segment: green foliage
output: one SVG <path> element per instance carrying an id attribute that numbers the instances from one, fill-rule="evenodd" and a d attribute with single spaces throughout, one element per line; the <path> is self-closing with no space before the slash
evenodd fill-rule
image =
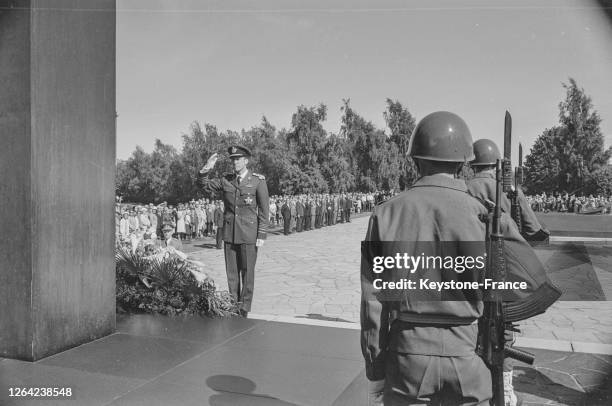
<path id="1" fill-rule="evenodd" d="M 356 179 L 357 189 L 364 191 L 373 191 L 379 189 L 396 189 L 400 186 L 399 181 L 402 174 L 405 183 L 407 179 L 407 166 L 405 154 L 400 155 L 400 147 L 397 142 L 404 143 L 406 137 L 402 136 L 399 131 L 405 131 L 405 117 L 395 112 L 388 112 L 387 116 L 398 130 L 395 138 L 389 137 L 381 130 L 376 128 L 371 122 L 366 120 L 355 112 L 350 105 L 350 100 L 343 100 L 341 135 L 348 141 L 350 148 L 351 167 Z M 399 108 L 402 115 L 404 111 L 398 103 L 393 105 L 394 109 Z"/>
<path id="2" fill-rule="evenodd" d="M 207 279 L 199 285 L 189 270 L 189 264 L 174 255 L 164 259 L 148 259 L 141 255 L 119 247 L 116 251 L 116 295 L 117 307 L 118 311 L 131 312 L 157 313 L 170 315 L 185 314 L 194 314 L 210 316 L 226 316 L 238 314 L 235 302 L 228 292 L 217 292 L 213 280 Z"/>
<path id="3" fill-rule="evenodd" d="M 411 159 L 407 159 L 407 154 L 411 136 L 416 126 L 416 122 L 414 118 L 407 109 L 402 106 L 400 102 L 387 99 L 387 109 L 383 114 L 388 127 L 391 131 L 390 140 L 396 144 L 398 148 L 398 158 L 396 161 L 399 165 L 400 172 L 399 181 L 399 188 L 404 189 L 413 183 L 417 176 L 417 172 L 414 163 Z"/>
<path id="4" fill-rule="evenodd" d="M 598 195 L 611 196 L 612 194 L 612 165 L 608 165 L 598 169 L 590 174 L 588 181 L 589 189 L 594 194 Z"/>
<path id="5" fill-rule="evenodd" d="M 172 179 L 179 157 L 174 147 L 164 144 L 157 138 L 153 153 L 148 154 L 140 147 L 136 148 L 131 157 L 124 161 L 118 161 L 117 166 L 116 187 L 117 193 L 127 201 L 147 203 L 152 202 L 158 203 L 167 199 L 171 199 L 174 193 Z"/>
<path id="6" fill-rule="evenodd" d="M 604 149 L 604 139 L 600 127 L 601 120 L 597 112 L 593 108 L 591 98 L 576 84 L 575 80 L 570 78 L 568 84 L 562 84 L 566 92 L 566 99 L 559 103 L 559 125 L 544 131 L 535 142 L 530 153 L 526 158 L 527 176 L 525 186 L 530 191 L 541 191 L 550 192 L 560 190 L 570 192 L 592 193 L 597 186 L 588 180 L 592 178 L 592 174 L 596 172 L 606 165 L 612 154 L 612 148 Z"/>

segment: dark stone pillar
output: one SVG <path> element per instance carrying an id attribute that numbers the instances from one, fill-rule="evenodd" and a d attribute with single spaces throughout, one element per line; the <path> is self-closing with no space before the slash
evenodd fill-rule
<path id="1" fill-rule="evenodd" d="M 0 357 L 36 360 L 111 333 L 115 327 L 114 232 L 115 118 L 115 0 L 0 0 L 0 203 Z"/>

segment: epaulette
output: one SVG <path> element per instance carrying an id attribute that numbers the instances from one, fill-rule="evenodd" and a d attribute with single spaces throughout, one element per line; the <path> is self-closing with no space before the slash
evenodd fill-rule
<path id="1" fill-rule="evenodd" d="M 257 177 L 258 178 L 262 180 L 265 180 L 265 176 L 257 173 L 255 173 L 253 171 L 252 175 Z"/>

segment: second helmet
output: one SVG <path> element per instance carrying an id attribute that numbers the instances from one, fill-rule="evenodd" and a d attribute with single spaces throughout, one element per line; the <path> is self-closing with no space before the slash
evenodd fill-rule
<path id="1" fill-rule="evenodd" d="M 481 139 L 476 141 L 473 145 L 473 149 L 475 157 L 471 164 L 473 166 L 482 166 L 495 165 L 497 160 L 501 158 L 500 152 L 496 144 L 492 140 L 486 139 Z"/>

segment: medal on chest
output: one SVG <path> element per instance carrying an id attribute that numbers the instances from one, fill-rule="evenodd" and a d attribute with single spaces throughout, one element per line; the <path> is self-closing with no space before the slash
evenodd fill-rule
<path id="1" fill-rule="evenodd" d="M 249 205 L 253 202 L 253 200 L 249 194 L 245 199 L 245 203 Z"/>

